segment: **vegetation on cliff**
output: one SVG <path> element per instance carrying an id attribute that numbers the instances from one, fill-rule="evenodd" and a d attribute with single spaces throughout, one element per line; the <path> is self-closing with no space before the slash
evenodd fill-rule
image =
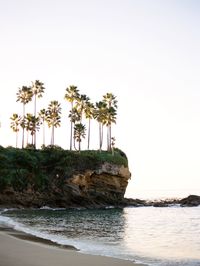
<path id="1" fill-rule="evenodd" d="M 97 169 L 105 162 L 109 162 L 118 165 L 123 165 L 126 167 L 128 163 L 126 156 L 122 151 L 115 149 L 115 156 L 106 151 L 98 152 L 100 151 L 83 151 L 80 153 L 74 151 L 64 150 L 60 147 L 54 146 L 47 146 L 40 150 L 32 149 L 20 149 L 11 147 L 5 148 L 0 146 L 0 191 L 2 191 L 8 187 L 12 187 L 14 190 L 21 191 L 26 190 L 29 188 L 39 191 L 43 191 L 47 189 L 52 180 L 57 180 L 57 185 L 61 187 L 63 182 L 74 174 L 82 172 L 88 169 L 90 170 Z"/>

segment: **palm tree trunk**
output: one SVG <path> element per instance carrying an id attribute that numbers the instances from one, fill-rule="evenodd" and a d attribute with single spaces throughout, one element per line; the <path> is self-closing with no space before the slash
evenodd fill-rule
<path id="1" fill-rule="evenodd" d="M 101 153 L 101 123 L 99 121 L 99 149 Z"/>
<path id="2" fill-rule="evenodd" d="M 109 135 L 109 126 L 107 126 L 107 151 L 109 151 L 109 146 L 110 148 L 109 143 L 110 138 Z"/>
<path id="3" fill-rule="evenodd" d="M 73 127 L 73 123 L 71 119 L 71 127 L 70 140 L 70 150 L 72 150 L 72 141 Z M 73 110 L 73 101 L 71 104 L 71 114 Z"/>
<path id="4" fill-rule="evenodd" d="M 79 138 L 79 152 L 80 154 L 81 146 L 81 140 Z"/>
<path id="5" fill-rule="evenodd" d="M 76 144 L 76 140 L 74 136 L 73 138 L 73 142 L 74 150 L 77 151 Z"/>
<path id="6" fill-rule="evenodd" d="M 26 141 L 26 145 L 28 145 L 29 134 L 27 129 L 27 136 Z"/>
<path id="7" fill-rule="evenodd" d="M 89 118 L 88 127 L 88 145 L 87 149 L 89 150 L 90 142 L 90 124 L 91 120 Z"/>
<path id="8" fill-rule="evenodd" d="M 16 147 L 17 149 L 18 139 L 18 131 L 16 131 Z"/>
<path id="9" fill-rule="evenodd" d="M 111 152 L 111 137 L 112 139 L 111 130 L 111 125 L 109 125 L 109 136 L 110 134 L 109 139 L 109 148 Z"/>
<path id="10" fill-rule="evenodd" d="M 43 144 L 45 147 L 45 121 L 43 119 Z"/>
<path id="11" fill-rule="evenodd" d="M 101 124 L 101 148 L 102 150 L 103 140 L 103 124 Z"/>
<path id="12" fill-rule="evenodd" d="M 70 150 L 72 150 L 72 138 L 73 124 L 71 120 L 71 127 L 70 140 Z"/>
<path id="13" fill-rule="evenodd" d="M 36 95 L 35 93 L 34 106 L 34 115 L 36 119 Z M 36 149 L 36 129 L 35 127 L 34 130 L 34 143 L 33 143 Z M 36 125 L 34 126 L 36 127 Z"/>
<path id="14" fill-rule="evenodd" d="M 24 147 L 24 124 L 25 120 L 24 122 L 25 118 L 25 105 L 23 102 L 23 119 L 22 123 L 23 121 L 22 134 L 22 150 Z"/>
<path id="15" fill-rule="evenodd" d="M 24 127 L 22 130 L 22 150 L 24 147 Z"/>
<path id="16" fill-rule="evenodd" d="M 54 145 L 54 124 L 52 127 L 52 134 L 51 141 L 51 145 Z"/>

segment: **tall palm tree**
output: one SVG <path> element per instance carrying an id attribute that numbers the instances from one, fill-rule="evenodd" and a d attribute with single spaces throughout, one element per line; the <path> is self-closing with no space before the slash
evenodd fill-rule
<path id="1" fill-rule="evenodd" d="M 11 125 L 10 127 L 12 128 L 13 132 L 17 133 L 16 134 L 16 149 L 18 145 L 18 136 L 19 128 L 21 120 L 21 115 L 20 117 L 17 113 L 13 113 L 12 117 L 10 117 L 11 121 Z"/>
<path id="2" fill-rule="evenodd" d="M 80 112 L 76 109 L 78 108 L 74 107 L 72 108 L 74 109 L 70 110 L 69 117 L 72 123 L 73 127 L 73 130 L 75 126 L 76 125 L 74 124 L 79 122 L 80 124 L 81 119 Z M 74 148 L 76 151 L 75 139 L 73 134 L 73 138 Z"/>
<path id="3" fill-rule="evenodd" d="M 87 148 L 89 151 L 90 143 L 90 134 L 91 120 L 94 116 L 94 112 L 95 108 L 94 109 L 94 104 L 88 101 L 86 104 L 84 111 L 86 119 L 88 119 L 88 141 Z"/>
<path id="4" fill-rule="evenodd" d="M 35 148 L 34 139 L 35 131 L 40 129 L 39 128 L 40 124 L 39 117 L 35 117 L 35 116 L 29 113 L 28 112 L 25 118 L 25 125 L 27 132 L 27 146 L 28 144 L 28 136 L 29 130 L 32 137 L 31 145 L 32 144 Z"/>
<path id="5" fill-rule="evenodd" d="M 32 114 L 28 113 L 27 113 L 24 120 L 24 125 L 27 133 L 26 136 L 27 138 L 26 143 L 26 147 L 29 143 L 29 133 L 31 126 L 30 127 L 31 122 L 31 118 Z"/>
<path id="6" fill-rule="evenodd" d="M 80 114 L 80 120 L 82 123 L 82 118 L 84 110 L 85 110 L 86 106 L 90 99 L 84 94 L 82 94 L 77 98 L 76 103 L 76 108 Z"/>
<path id="7" fill-rule="evenodd" d="M 45 147 L 45 122 L 47 118 L 47 111 L 45 109 L 41 109 L 39 113 L 39 117 L 41 121 L 43 128 L 43 144 Z"/>
<path id="8" fill-rule="evenodd" d="M 74 138 L 78 143 L 79 144 L 78 147 L 79 153 L 81 149 L 81 144 L 82 138 L 85 138 L 86 132 L 85 134 L 86 129 L 85 125 L 84 125 L 81 123 L 77 123 L 76 125 L 75 123 L 74 130 Z"/>
<path id="9" fill-rule="evenodd" d="M 37 108 L 36 105 L 37 98 L 41 98 L 43 93 L 44 93 L 45 87 L 44 88 L 44 83 L 40 82 L 42 81 L 36 80 L 33 82 L 32 83 L 32 88 L 31 86 L 32 91 L 32 95 L 34 98 L 34 116 L 36 117 Z M 36 148 L 36 131 L 35 129 L 34 136 L 34 144 Z"/>
<path id="10" fill-rule="evenodd" d="M 111 142 L 112 138 L 111 133 L 111 125 L 116 123 L 116 110 L 115 108 L 111 106 L 112 107 L 107 108 L 106 111 L 105 124 L 107 128 L 107 150 L 110 151 L 111 151 Z"/>
<path id="11" fill-rule="evenodd" d="M 32 92 L 31 88 L 26 86 L 22 86 L 22 88 L 19 88 L 18 92 L 17 93 L 17 103 L 18 101 L 21 102 L 23 105 L 23 116 L 21 122 L 21 126 L 23 131 L 22 134 L 22 148 L 24 148 L 24 137 L 25 121 L 25 105 L 29 102 L 31 101 L 32 97 Z"/>
<path id="12" fill-rule="evenodd" d="M 51 101 L 48 107 L 47 112 L 47 121 L 49 128 L 52 128 L 51 141 L 51 145 L 54 145 L 54 132 L 55 128 L 60 127 L 61 119 L 61 108 L 59 103 L 57 102 L 59 101 Z"/>
<path id="13" fill-rule="evenodd" d="M 71 103 L 71 113 L 72 111 L 74 106 L 74 102 L 79 96 L 79 91 L 76 86 L 72 85 L 70 85 L 67 89 L 66 87 L 66 92 L 64 98 L 66 100 Z M 72 144 L 73 128 L 73 123 L 71 118 L 70 120 L 71 124 L 70 139 L 70 150 L 72 150 Z"/>
<path id="14" fill-rule="evenodd" d="M 107 135 L 107 150 L 110 151 L 111 151 L 111 137 L 112 139 L 111 133 L 111 129 L 112 123 L 116 123 L 116 117 L 117 111 L 116 113 L 117 107 L 117 103 L 116 96 L 115 96 L 111 93 L 107 93 L 107 94 L 103 96 L 103 101 L 106 105 L 107 111 L 106 117 Z"/>
<path id="15" fill-rule="evenodd" d="M 94 112 L 94 117 L 97 121 L 99 124 L 99 149 L 101 153 L 103 142 L 103 127 L 105 123 L 106 113 L 106 103 L 102 101 L 98 102 L 96 102 L 96 104 Z"/>

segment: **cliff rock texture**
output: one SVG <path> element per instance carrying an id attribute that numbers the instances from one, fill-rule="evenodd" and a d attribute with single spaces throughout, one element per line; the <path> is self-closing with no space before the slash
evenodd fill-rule
<path id="1" fill-rule="evenodd" d="M 44 206 L 57 207 L 101 207 L 111 205 L 120 205 L 123 201 L 127 185 L 131 175 L 127 166 L 105 162 L 94 169 L 87 169 L 79 171 L 75 170 L 73 174 L 67 178 L 58 174 L 55 175 L 48 184 L 48 188 L 42 191 L 34 188 L 34 187 L 30 182 L 24 190 L 15 189 L 11 186 L 6 186 L 0 193 L 0 205 L 16 207 L 40 207 Z"/>

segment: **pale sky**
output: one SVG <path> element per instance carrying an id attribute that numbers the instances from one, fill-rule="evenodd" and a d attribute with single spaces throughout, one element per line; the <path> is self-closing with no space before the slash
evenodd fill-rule
<path id="1" fill-rule="evenodd" d="M 134 197 L 136 189 L 187 189 L 189 193 L 194 189 L 200 190 L 200 38 L 200 1 L 194 0 L 72 0 L 0 0 L 0 86 L 1 90 L 0 105 L 0 119 L 2 126 L 0 130 L 0 144 L 4 146 L 15 145 L 15 136 L 11 130 L 9 117 L 15 112 L 21 112 L 22 106 L 16 102 L 16 93 L 21 86 L 30 85 L 32 81 L 38 79 L 45 83 L 46 91 L 39 105 L 46 108 L 50 100 L 57 100 L 62 103 L 63 113 L 62 128 L 55 131 L 55 143 L 69 149 L 69 133 L 70 129 L 67 117 L 68 104 L 63 99 L 66 87 L 72 84 L 77 85 L 81 92 L 87 94 L 94 102 L 99 101 L 106 92 L 111 92 L 117 96 L 119 106 L 117 124 L 112 132 L 116 138 L 116 146 L 125 151 L 129 159 L 129 165 L 132 176 L 126 195 Z M 97 125 L 93 123 L 93 147 L 98 148 Z"/>

